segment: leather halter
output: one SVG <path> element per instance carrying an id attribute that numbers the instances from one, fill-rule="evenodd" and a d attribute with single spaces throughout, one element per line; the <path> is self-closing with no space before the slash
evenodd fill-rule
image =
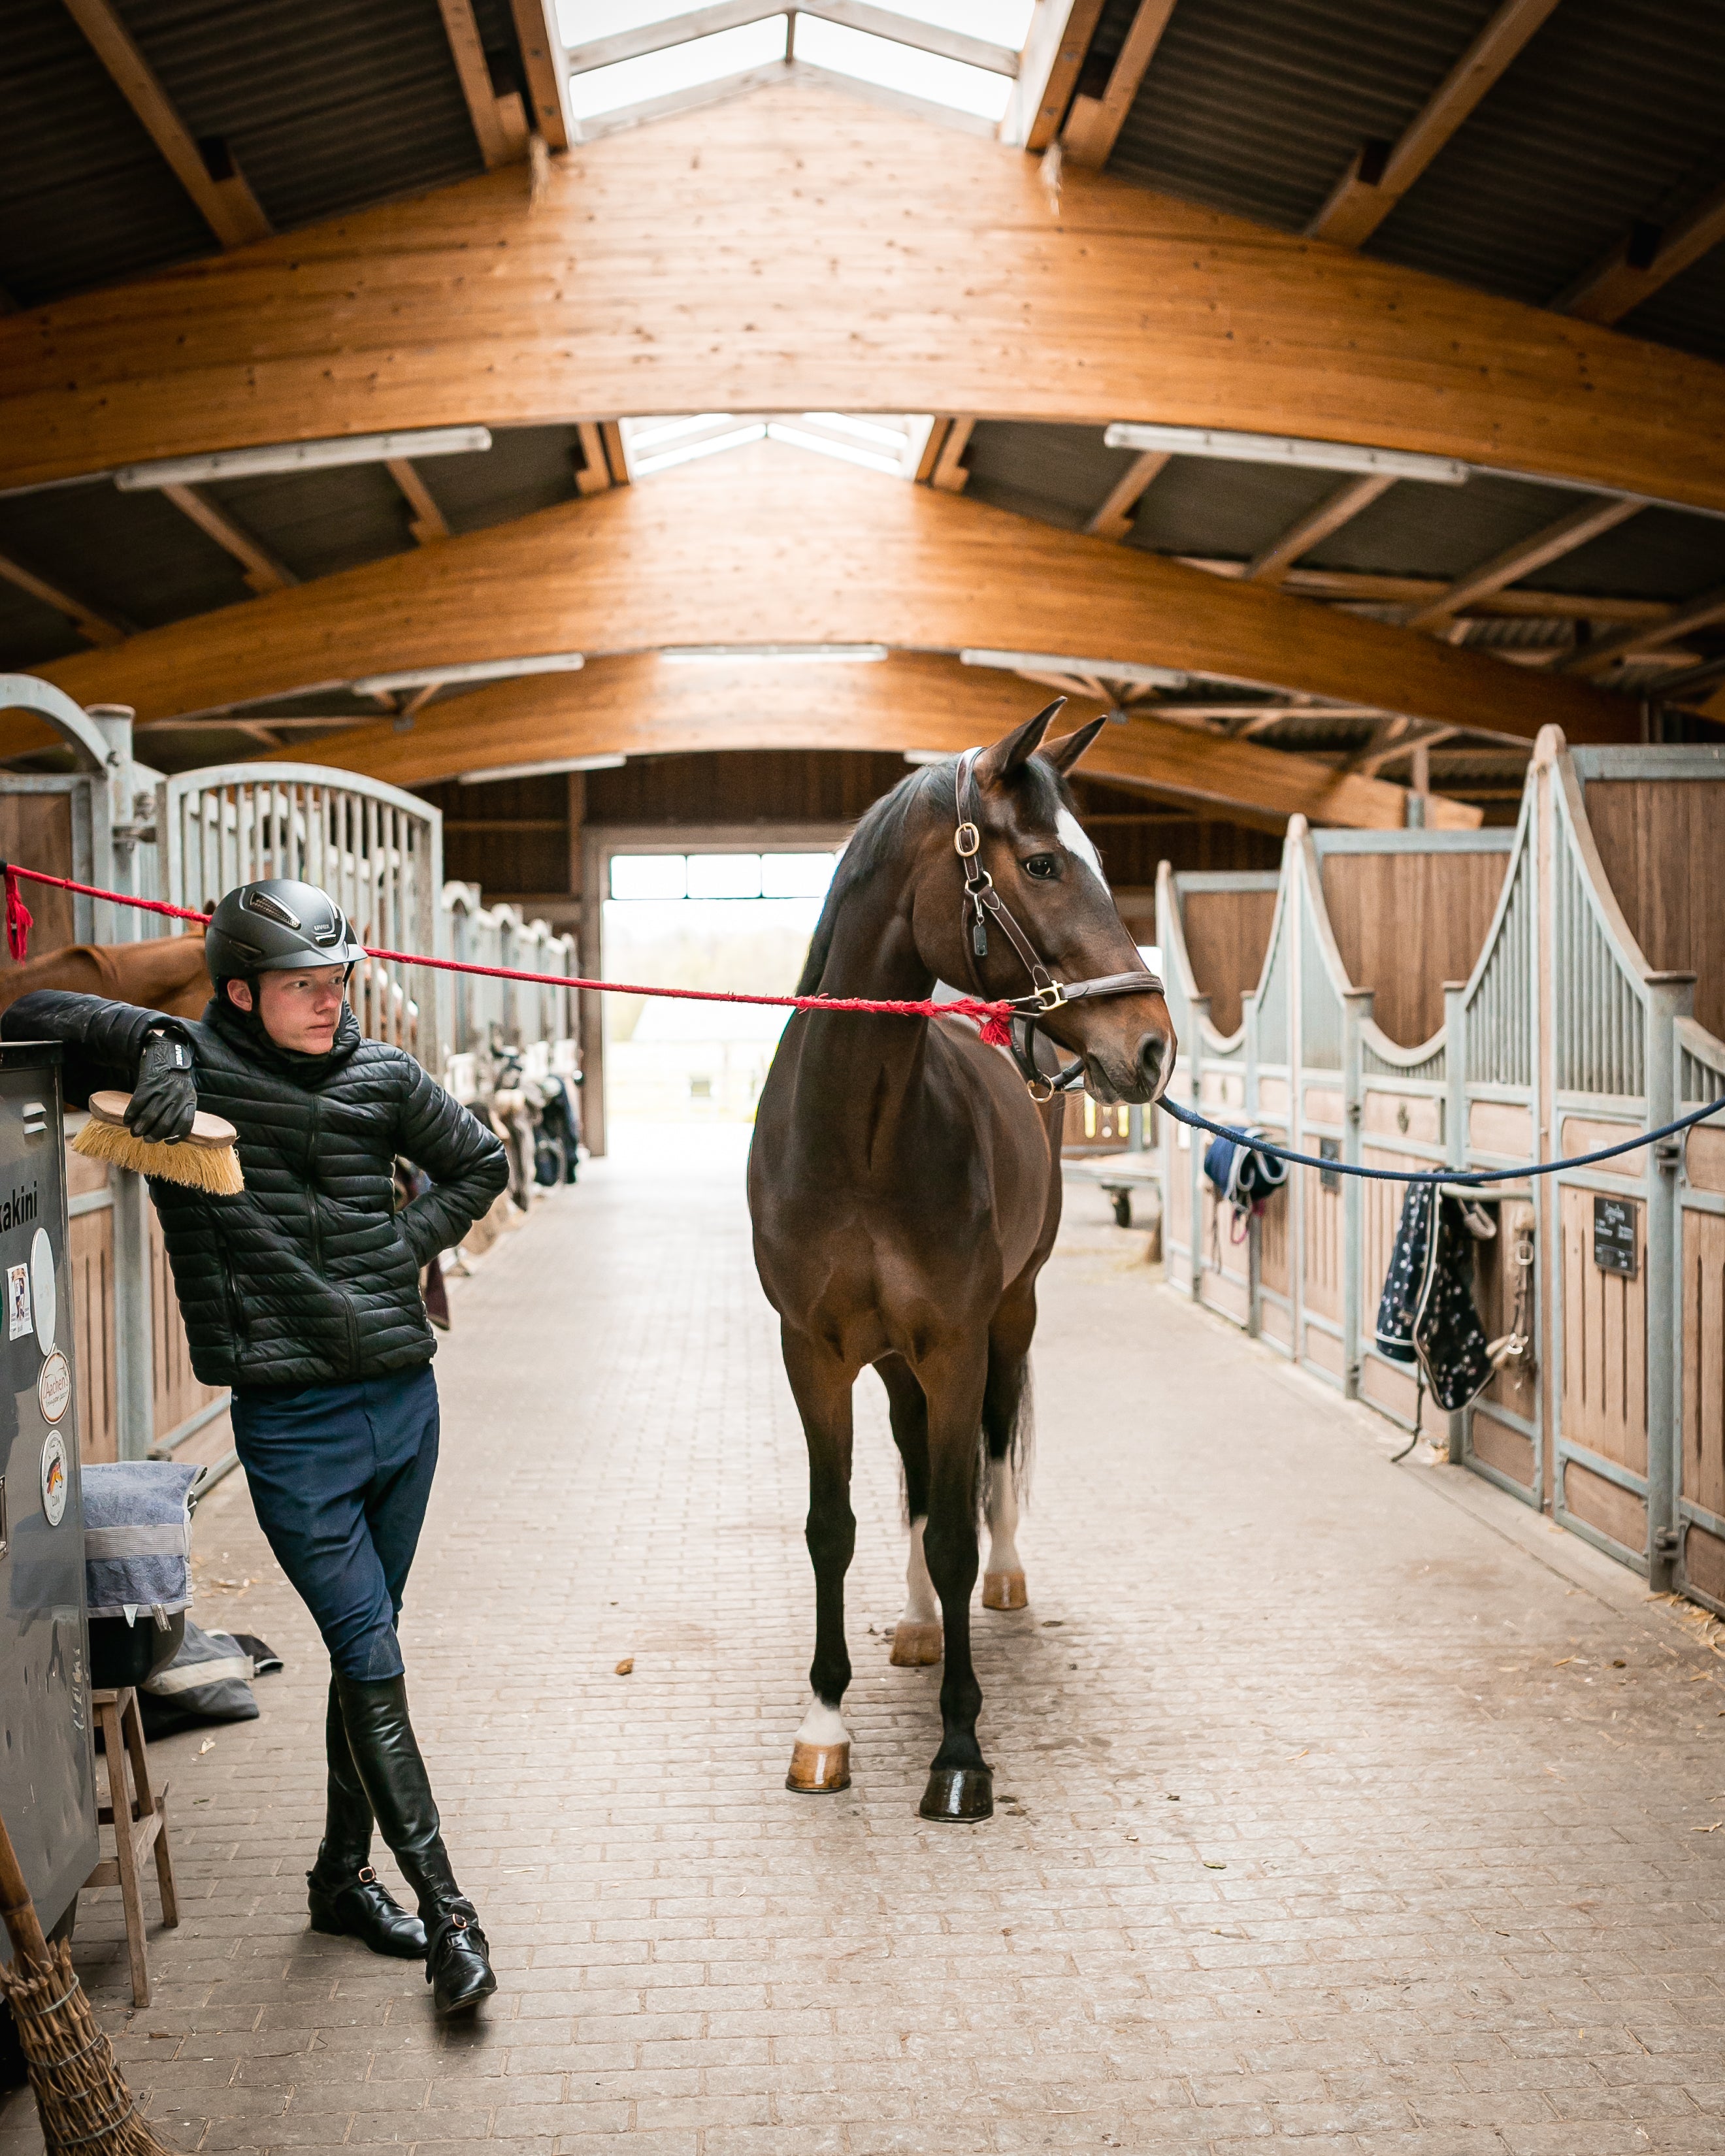
<path id="1" fill-rule="evenodd" d="M 955 800 L 958 820 L 953 842 L 963 867 L 966 889 L 960 921 L 970 929 L 965 952 L 978 994 L 987 998 L 977 963 L 988 956 L 989 922 L 997 924 L 1029 975 L 1031 993 L 1009 1000 L 1014 1009 L 1007 1045 L 1033 1098 L 1044 1102 L 1082 1085 L 1085 1059 L 1081 1055 L 1050 1075 L 1040 1070 L 1034 1060 L 1038 1021 L 1070 1002 L 1133 993 L 1164 994 L 1163 983 L 1144 968 L 1068 983 L 1057 981 L 1041 961 L 1035 947 L 1001 898 L 980 858 L 982 839 L 975 773 L 978 749 L 963 753 L 957 765 Z"/>

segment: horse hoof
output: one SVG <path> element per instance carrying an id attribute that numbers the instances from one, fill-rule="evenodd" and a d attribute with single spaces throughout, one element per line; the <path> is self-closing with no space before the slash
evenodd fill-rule
<path id="1" fill-rule="evenodd" d="M 1025 1575 L 1022 1571 L 985 1572 L 983 1594 L 983 1605 L 989 1609 L 1003 1611 L 1022 1609 L 1029 1606 Z"/>
<path id="2" fill-rule="evenodd" d="M 992 1771 L 984 1766 L 968 1768 L 936 1768 L 932 1771 L 919 1810 L 922 1818 L 934 1821 L 966 1822 L 986 1820 L 993 1815 Z"/>
<path id="3" fill-rule="evenodd" d="M 850 1785 L 849 1742 L 820 1744 L 798 1741 L 794 1744 L 793 1758 L 785 1786 L 790 1791 L 803 1794 L 829 1794 L 842 1791 Z"/>
<path id="4" fill-rule="evenodd" d="M 943 1628 L 940 1623 L 913 1623 L 901 1620 L 896 1625 L 890 1659 L 891 1666 L 912 1667 L 938 1664 L 943 1656 Z"/>

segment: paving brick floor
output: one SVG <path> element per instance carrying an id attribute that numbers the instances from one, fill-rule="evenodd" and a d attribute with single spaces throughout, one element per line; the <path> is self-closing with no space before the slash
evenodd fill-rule
<path id="1" fill-rule="evenodd" d="M 235 1476 L 199 1516 L 201 1620 L 261 1632 L 286 1655 L 257 1722 L 163 1743 L 185 1921 L 151 1940 L 155 2003 L 131 2011 L 111 1892 L 86 1902 L 80 1962 L 164 2138 L 185 2152 L 411 2146 L 573 2156 L 614 2139 L 632 2156 L 1011 2156 L 1037 2150 L 1248 2151 L 1280 2137 L 1382 2156 L 1725 2150 L 1725 1780 L 1712 1630 L 1459 1471 L 1389 1463 L 1392 1435 L 1163 1289 L 1088 1191 L 1048 1275 L 1038 1362 L 1040 1455 L 1024 1536 L 1033 1606 L 979 1620 L 984 1728 L 1002 1810 L 978 1829 L 926 1827 L 914 1808 L 937 1740 L 936 1672 L 887 1667 L 903 1556 L 895 1467 L 875 1388 L 860 1415 L 859 1550 L 852 1577 L 854 1789 L 824 1800 L 782 1789 L 812 1640 L 801 1443 L 751 1265 L 736 1149 L 714 1163 L 627 1152 L 561 1195 L 460 1286 L 441 1355 L 446 1453 L 403 1625 L 414 1698 L 457 1862 L 490 1928 L 503 1988 L 476 2025 L 438 2030 L 418 1970 L 306 1933 L 301 1877 L 319 1830 L 323 1671 L 311 1627 L 270 1563 Z M 0 2156 L 39 2148 L 27 2097 L 0 2109 Z"/>

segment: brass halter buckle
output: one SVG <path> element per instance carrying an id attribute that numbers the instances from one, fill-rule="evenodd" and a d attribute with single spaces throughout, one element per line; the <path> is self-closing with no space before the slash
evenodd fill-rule
<path id="1" fill-rule="evenodd" d="M 954 839 L 955 850 L 960 856 L 967 860 L 973 859 L 979 851 L 981 834 L 978 828 L 973 822 L 960 822 L 957 828 Z"/>
<path id="2" fill-rule="evenodd" d="M 1027 1091 L 1031 1100 L 1038 1105 L 1045 1105 L 1055 1097 L 1057 1089 L 1052 1080 L 1042 1079 L 1034 1082 L 1027 1081 Z M 1038 1091 L 1039 1085 L 1046 1090 Z"/>
<path id="3" fill-rule="evenodd" d="M 1068 999 L 1061 984 L 1050 981 L 1035 986 L 1034 993 L 1039 1013 L 1050 1013 L 1064 1006 Z"/>

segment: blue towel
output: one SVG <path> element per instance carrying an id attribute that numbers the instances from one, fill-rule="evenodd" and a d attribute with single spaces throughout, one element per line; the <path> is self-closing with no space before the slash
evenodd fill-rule
<path id="1" fill-rule="evenodd" d="M 85 1466 L 82 1476 L 86 1584 L 90 1616 L 95 1618 L 125 1615 L 130 1622 L 137 1611 L 160 1609 L 170 1615 L 187 1609 L 191 1599 L 189 1489 L 200 1471 L 198 1466 L 167 1461 L 134 1461 Z"/>

